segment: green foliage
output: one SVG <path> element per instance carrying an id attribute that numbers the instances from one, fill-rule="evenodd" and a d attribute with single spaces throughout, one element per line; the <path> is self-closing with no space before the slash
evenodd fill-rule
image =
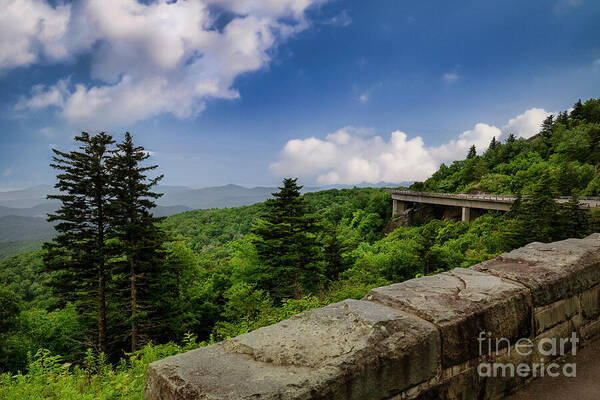
<path id="1" fill-rule="evenodd" d="M 121 311 L 118 315 L 123 316 L 122 309 L 129 310 L 128 318 L 122 318 L 123 322 L 128 327 L 124 329 L 124 337 L 131 340 L 131 352 L 137 350 L 138 346 L 148 340 L 150 335 L 157 339 L 156 326 L 162 324 L 166 312 L 176 312 L 174 308 L 165 307 L 165 298 L 173 294 L 169 279 L 165 279 L 165 275 L 173 275 L 173 270 L 161 268 L 165 257 L 163 246 L 167 239 L 163 230 L 157 225 L 160 219 L 153 216 L 151 211 L 156 205 L 155 200 L 162 195 L 150 191 L 164 176 L 149 179 L 147 173 L 156 169 L 158 165 L 146 166 L 142 164 L 151 156 L 141 146 L 135 146 L 131 135 L 127 131 L 124 141 L 118 144 L 113 156 L 108 162 L 112 177 L 111 191 L 114 196 L 109 206 L 112 217 L 111 221 L 112 235 L 116 241 L 114 250 L 121 256 L 112 262 L 112 274 L 117 287 L 117 293 L 126 293 L 121 302 Z M 175 278 L 179 277 L 175 272 Z"/>
<path id="2" fill-rule="evenodd" d="M 143 400 L 146 370 L 149 363 L 166 357 L 206 345 L 207 343 L 197 344 L 193 336 L 188 335 L 182 345 L 171 343 L 159 345 L 148 344 L 139 350 L 122 358 L 120 363 L 113 365 L 109 363 L 103 354 L 97 354 L 90 350 L 85 353 L 81 365 L 76 365 L 64 362 L 63 358 L 49 350 L 41 348 L 31 356 L 27 368 L 28 374 L 19 373 L 15 374 L 5 373 L 0 375 L 0 398 L 14 400 Z"/>
<path id="3" fill-rule="evenodd" d="M 552 189 L 557 195 L 570 196 L 573 189 L 588 195 L 600 194 L 597 171 L 600 166 L 600 99 L 590 99 L 584 103 L 578 102 L 571 113 L 561 112 L 557 117 L 549 116 L 543 123 L 539 134 L 527 140 L 510 135 L 504 144 L 494 138 L 486 152 L 479 157 L 472 147 L 465 161 L 456 161 L 449 166 L 443 165 L 427 181 L 414 183 L 411 188 L 417 190 L 454 193 L 465 192 L 479 192 L 501 194 L 515 194 L 520 192 L 525 195 L 533 193 L 535 186 L 546 172 L 552 176 L 551 183 Z"/>
<path id="4" fill-rule="evenodd" d="M 322 287 L 323 277 L 323 268 L 320 256 L 316 233 L 318 229 L 316 218 L 306 213 L 305 201 L 300 195 L 301 187 L 296 184 L 297 179 L 284 179 L 284 185 L 279 192 L 273 193 L 274 199 L 267 200 L 267 213 L 252 227 L 252 231 L 255 236 L 253 243 L 256 248 L 260 263 L 251 277 L 258 287 L 266 290 L 277 300 L 291 297 L 300 298 L 305 294 L 314 293 Z"/>

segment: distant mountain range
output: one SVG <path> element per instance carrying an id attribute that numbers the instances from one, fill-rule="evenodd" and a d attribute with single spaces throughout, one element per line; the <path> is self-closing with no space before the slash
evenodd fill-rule
<path id="1" fill-rule="evenodd" d="M 47 214 L 57 210 L 60 204 L 57 200 L 46 200 L 46 195 L 59 193 L 54 187 L 47 185 L 39 185 L 34 187 L 18 190 L 0 192 L 0 257 L 10 255 L 10 251 L 1 249 L 16 249 L 32 247 L 36 243 L 40 243 L 51 238 L 55 233 L 51 224 L 46 221 Z M 271 197 L 272 193 L 278 191 L 277 187 L 257 187 L 249 188 L 232 184 L 228 185 L 195 189 L 183 186 L 160 186 L 154 191 L 165 194 L 157 201 L 158 205 L 154 211 L 155 216 L 165 217 L 194 209 L 220 208 L 237 207 L 262 202 Z M 406 186 L 410 183 L 397 184 L 383 183 L 376 184 L 342 185 L 331 185 L 323 187 L 305 187 L 302 192 L 310 192 L 335 188 L 339 189 L 357 186 L 386 187 Z"/>

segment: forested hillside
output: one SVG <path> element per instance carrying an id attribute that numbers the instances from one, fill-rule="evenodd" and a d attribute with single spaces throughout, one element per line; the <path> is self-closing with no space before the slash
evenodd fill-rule
<path id="1" fill-rule="evenodd" d="M 597 173 L 600 162 L 600 100 L 591 99 L 583 103 L 579 100 L 570 112 L 564 111 L 555 116 L 551 115 L 544 121 L 540 133 L 528 139 L 518 138 L 511 134 L 503 144 L 493 139 L 486 151 L 478 155 L 473 147 L 465 160 L 455 161 L 449 166 L 442 164 L 437 172 L 424 182 L 414 183 L 411 188 L 417 190 L 444 192 L 515 194 L 531 194 L 543 175 L 547 174 L 551 176 L 552 192 L 556 195 L 571 195 L 574 189 L 579 195 L 594 196 L 600 195 L 600 177 Z"/>
<path id="2" fill-rule="evenodd" d="M 161 288 L 153 299 L 161 304 L 160 329 L 153 329 L 140 339 L 139 349 L 132 355 L 124 344 L 124 310 L 116 306 L 107 309 L 108 333 L 118 332 L 106 355 L 88 349 L 89 328 L 76 301 L 64 301 L 48 283 L 58 274 L 43 268 L 43 251 L 23 254 L 0 261 L 0 370 L 8 372 L 0 377 L 0 398 L 142 399 L 145 365 L 159 358 L 256 329 L 305 310 L 349 298 L 361 298 L 370 288 L 481 262 L 529 242 L 585 236 L 599 227 L 596 216 L 577 207 L 577 195 L 600 195 L 600 100 L 590 100 L 545 122 L 540 134 L 529 140 L 510 137 L 502 143 L 495 140 L 481 155 L 473 148 L 466 159 L 441 168 L 428 181 L 412 184 L 412 189 L 445 192 L 482 192 L 518 194 L 519 199 L 509 213 L 487 213 L 471 222 L 439 220 L 430 215 L 414 219 L 414 226 L 399 226 L 386 236 L 385 229 L 391 218 L 391 198 L 383 189 L 361 188 L 323 191 L 301 195 L 296 180 L 288 179 L 272 200 L 254 205 L 230 209 L 190 211 L 166 218 L 157 225 L 165 232 L 164 256 L 159 267 Z M 572 195 L 570 202 L 559 206 L 552 198 L 559 195 Z M 124 273 L 119 268 L 113 279 L 118 281 Z"/>

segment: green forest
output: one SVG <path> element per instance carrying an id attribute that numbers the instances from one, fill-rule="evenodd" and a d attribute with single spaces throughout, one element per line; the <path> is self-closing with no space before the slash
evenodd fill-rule
<path id="1" fill-rule="evenodd" d="M 57 222 L 57 237 L 39 250 L 23 253 L 0 261 L 0 399 L 143 399 L 146 366 L 152 361 L 242 334 L 293 316 L 300 312 L 349 298 L 362 298 L 371 288 L 460 267 L 468 267 L 534 241 L 547 242 L 572 237 L 583 237 L 600 229 L 600 216 L 578 207 L 579 197 L 600 195 L 600 100 L 590 99 L 545 120 L 539 133 L 528 140 L 510 135 L 504 140 L 493 140 L 484 152 L 472 147 L 464 159 L 443 166 L 426 181 L 413 183 L 409 189 L 434 192 L 511 194 L 518 197 L 509 213 L 489 212 L 469 222 L 440 219 L 439 209 L 415 209 L 410 227 L 393 224 L 391 196 L 382 188 L 333 189 L 300 195 L 301 181 L 286 178 L 271 200 L 246 207 L 189 211 L 159 220 L 149 212 L 160 195 L 151 191 L 162 176 L 154 176 L 156 166 L 147 164 L 148 153 L 128 134 L 120 144 L 107 134 L 77 136 L 79 150 L 67 153 L 56 151 L 53 166 L 57 171 L 57 186 L 64 194 L 53 196 L 64 205 L 50 220 Z M 559 205 L 553 199 L 568 195 L 569 201 Z"/>

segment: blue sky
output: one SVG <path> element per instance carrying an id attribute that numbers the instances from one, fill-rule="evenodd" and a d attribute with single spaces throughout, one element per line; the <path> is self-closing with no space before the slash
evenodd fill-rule
<path id="1" fill-rule="evenodd" d="M 525 138 L 532 135 L 547 114 L 569 108 L 577 100 L 600 96 L 600 2 L 589 0 L 503 1 L 447 1 L 205 0 L 189 1 L 81 0 L 76 3 L 40 0 L 2 0 L 0 30 L 0 190 L 53 182 L 53 171 L 48 167 L 51 147 L 69 149 L 76 132 L 105 130 L 119 136 L 128 129 L 137 141 L 151 151 L 168 184 L 200 187 L 232 183 L 251 185 L 276 185 L 282 176 L 299 176 L 304 184 L 399 182 L 426 178 L 440 163 L 463 157 L 471 143 L 482 152 L 492 136 L 503 138 L 511 131 Z"/>

